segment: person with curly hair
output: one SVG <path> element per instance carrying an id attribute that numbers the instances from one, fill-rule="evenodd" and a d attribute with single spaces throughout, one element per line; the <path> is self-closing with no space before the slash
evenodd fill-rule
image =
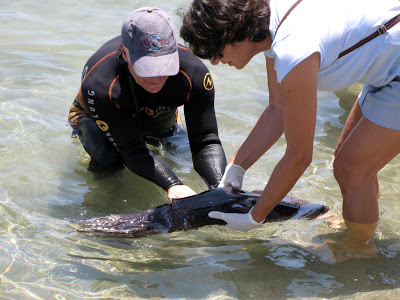
<path id="1" fill-rule="evenodd" d="M 180 34 L 196 55 L 216 65 L 220 62 L 241 70 L 256 54 L 265 53 L 269 93 L 269 104 L 247 138 L 228 164 L 219 186 L 241 188 L 245 172 L 284 134 L 286 139 L 287 147 L 282 159 L 277 163 L 259 200 L 248 214 L 223 214 L 219 212 L 210 212 L 210 217 L 224 219 L 228 227 L 238 230 L 248 230 L 258 227 L 267 215 L 293 187 L 312 161 L 314 136 L 317 110 L 317 90 L 335 91 L 343 89 L 357 82 L 363 83 L 363 87 L 345 125 L 335 150 L 334 175 L 340 187 L 343 199 L 343 212 L 348 234 L 342 245 L 351 250 L 375 249 L 373 237 L 379 219 L 377 173 L 400 152 L 400 23 L 400 2 L 396 0 L 383 0 L 378 3 L 372 0 L 332 1 L 308 0 L 194 0 L 188 10 L 184 12 Z"/>

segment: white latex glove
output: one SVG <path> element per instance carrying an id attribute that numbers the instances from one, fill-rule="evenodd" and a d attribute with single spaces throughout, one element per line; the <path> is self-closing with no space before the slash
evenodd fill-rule
<path id="1" fill-rule="evenodd" d="M 252 208 L 247 214 L 229 213 L 225 213 L 216 211 L 212 211 L 207 215 L 211 218 L 220 219 L 226 222 L 226 226 L 231 229 L 241 231 L 248 231 L 256 228 L 262 225 L 264 221 L 258 222 L 256 222 L 253 218 L 251 214 Z"/>
<path id="2" fill-rule="evenodd" d="M 168 194 L 167 196 L 169 200 L 180 198 L 188 197 L 191 196 L 196 195 L 196 192 L 195 192 L 189 187 L 188 186 L 179 184 L 180 185 L 175 185 L 168 189 Z"/>
<path id="3" fill-rule="evenodd" d="M 237 189 L 241 189 L 242 188 L 243 180 L 244 175 L 246 170 L 240 166 L 238 165 L 233 164 L 229 164 L 226 168 L 223 176 L 218 186 L 219 187 L 232 187 Z"/>

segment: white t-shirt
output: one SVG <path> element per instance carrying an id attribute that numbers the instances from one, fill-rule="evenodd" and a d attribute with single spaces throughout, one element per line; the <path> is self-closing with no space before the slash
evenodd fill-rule
<path id="1" fill-rule="evenodd" d="M 275 59 L 275 67 L 279 84 L 290 70 L 303 60 L 316 52 L 320 53 L 321 63 L 318 75 L 318 90 L 338 90 L 343 89 L 356 82 L 366 83 L 375 86 L 384 86 L 395 77 L 400 75 L 400 23 L 391 28 L 387 34 L 377 37 L 354 51 L 337 60 L 339 53 L 349 48 L 378 29 L 382 25 L 400 13 L 400 0 L 303 0 L 289 15 L 280 27 L 276 37 L 275 32 L 280 21 L 296 0 L 270 0 L 271 15 L 269 29 L 273 40 L 272 49 L 265 51 L 265 55 Z"/>

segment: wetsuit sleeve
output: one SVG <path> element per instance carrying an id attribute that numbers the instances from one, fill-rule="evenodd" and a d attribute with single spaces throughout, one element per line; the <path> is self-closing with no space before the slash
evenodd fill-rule
<path id="1" fill-rule="evenodd" d="M 125 165 L 128 169 L 136 174 L 153 182 L 162 188 L 167 191 L 172 186 L 178 184 L 182 184 L 178 177 L 174 173 L 163 160 L 149 150 L 141 135 L 136 118 L 129 115 L 127 112 L 120 109 L 110 99 L 96 99 L 94 95 L 88 97 L 84 97 L 90 113 L 92 117 L 96 119 L 98 125 L 108 139 L 121 153 Z"/>
<path id="2" fill-rule="evenodd" d="M 226 165 L 226 159 L 221 142 L 218 135 L 217 123 L 214 106 L 214 89 L 198 94 L 193 93 L 191 99 L 184 104 L 184 108 L 185 118 L 192 155 L 194 168 L 207 184 L 209 188 L 213 188 L 217 186 L 224 172 Z"/>

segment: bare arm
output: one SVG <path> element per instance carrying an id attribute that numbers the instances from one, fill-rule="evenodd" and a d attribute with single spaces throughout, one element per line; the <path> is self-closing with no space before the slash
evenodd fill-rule
<path id="1" fill-rule="evenodd" d="M 270 58 L 266 57 L 266 64 L 268 79 L 268 85 L 270 97 L 269 100 L 269 105 L 262 114 L 254 127 L 245 141 L 231 160 L 230 163 L 236 164 L 241 166 L 246 170 L 252 166 L 281 136 L 283 132 L 283 93 L 281 87 L 277 82 L 276 77 L 276 73 L 274 69 L 274 60 Z"/>
<path id="2" fill-rule="evenodd" d="M 286 152 L 275 168 L 260 198 L 253 209 L 252 214 L 255 221 L 259 222 L 264 219 L 267 215 L 281 200 L 292 188 L 311 162 L 312 158 L 317 106 L 316 104 L 317 92 L 317 75 L 320 62 L 320 57 L 318 53 L 314 53 L 291 70 L 286 76 L 282 82 L 282 89 L 284 97 L 283 106 L 283 126 L 287 144 Z"/>

